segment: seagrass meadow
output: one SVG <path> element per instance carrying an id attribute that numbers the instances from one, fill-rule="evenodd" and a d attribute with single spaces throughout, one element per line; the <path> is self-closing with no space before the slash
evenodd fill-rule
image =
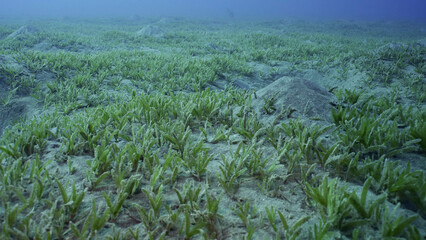
<path id="1" fill-rule="evenodd" d="M 303 21 L 292 20 L 268 21 L 248 21 L 194 20 L 181 18 L 145 19 L 69 19 L 0 20 L 0 239 L 339 239 L 426 239 L 426 26 L 407 22 Z"/>

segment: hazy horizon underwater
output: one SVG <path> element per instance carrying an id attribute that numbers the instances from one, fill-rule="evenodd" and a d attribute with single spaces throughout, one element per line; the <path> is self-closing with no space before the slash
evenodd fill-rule
<path id="1" fill-rule="evenodd" d="M 224 1 L 198 0 L 53 1 L 3 0 L 0 4 L 0 239 L 348 239 L 426 239 L 426 14 L 426 2 L 415 0 L 402 1 L 272 0 Z"/>

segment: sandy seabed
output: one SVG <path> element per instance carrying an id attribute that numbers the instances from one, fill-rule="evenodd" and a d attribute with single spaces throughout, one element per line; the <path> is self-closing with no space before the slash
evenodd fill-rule
<path id="1" fill-rule="evenodd" d="M 0 180 L 0 239 L 201 239 L 382 239 L 389 238 L 424 239 L 426 235 L 425 132 L 426 33 L 424 25 L 415 23 L 338 21 L 317 23 L 295 20 L 259 21 L 216 21 L 165 18 L 161 19 L 113 19 L 1 20 L 0 25 Z"/>

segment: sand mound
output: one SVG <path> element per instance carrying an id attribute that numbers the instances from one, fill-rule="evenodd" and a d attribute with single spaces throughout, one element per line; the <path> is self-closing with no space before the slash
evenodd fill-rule
<path id="1" fill-rule="evenodd" d="M 157 26 L 151 25 L 147 25 L 149 26 L 146 26 L 137 32 L 137 35 L 142 36 L 160 37 L 162 37 L 164 35 L 164 31 L 160 28 Z"/>
<path id="2" fill-rule="evenodd" d="M 9 75 L 14 74 L 22 73 L 24 70 L 23 66 L 19 65 L 12 57 L 5 55 L 0 55 L 0 97 L 2 97 L 4 93 L 8 91 L 8 87 L 11 80 Z"/>
<path id="3" fill-rule="evenodd" d="M 15 121 L 21 118 L 30 118 L 34 116 L 38 111 L 40 107 L 37 104 L 32 97 L 23 97 L 17 98 L 12 100 L 10 104 L 6 105 L 0 104 L 0 137 L 5 129 L 6 128 Z"/>
<path id="4" fill-rule="evenodd" d="M 11 75 L 16 74 L 16 78 L 17 77 L 28 74 L 28 70 L 21 65 L 16 62 L 12 57 L 4 55 L 0 55 L 0 137 L 5 127 L 6 127 L 14 121 L 22 117 L 28 116 L 32 116 L 37 108 L 37 104 L 33 98 L 28 96 L 29 94 L 28 89 L 21 87 L 14 88 L 12 83 L 13 79 Z"/>
<path id="5" fill-rule="evenodd" d="M 20 28 L 9 35 L 8 35 L 7 39 L 14 39 L 20 36 L 22 36 L 34 34 L 40 32 L 37 28 L 33 26 L 26 25 L 21 27 Z"/>
<path id="6" fill-rule="evenodd" d="M 330 93 L 325 89 L 317 84 L 309 80 L 287 77 L 282 77 L 264 88 L 257 91 L 256 94 L 257 98 L 253 103 L 253 107 L 260 117 L 268 122 L 274 120 L 282 108 L 286 109 L 290 108 L 295 110 L 291 115 L 291 117 L 301 117 L 305 119 L 319 119 L 327 121 L 331 121 L 331 107 L 330 102 L 334 101 L 334 95 Z M 269 99 L 274 97 L 276 100 L 273 106 L 276 111 L 272 111 L 268 114 L 265 110 L 265 99 Z"/>

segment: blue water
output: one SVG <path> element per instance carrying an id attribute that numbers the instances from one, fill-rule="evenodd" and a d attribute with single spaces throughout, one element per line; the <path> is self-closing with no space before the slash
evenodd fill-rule
<path id="1" fill-rule="evenodd" d="M 288 18 L 319 19 L 386 20 L 409 20 L 426 22 L 426 0 L 0 0 L 0 17 L 70 17 L 123 17 L 137 14 L 144 17 L 161 17 L 168 16 L 222 18 L 277 18 L 284 19 Z"/>

